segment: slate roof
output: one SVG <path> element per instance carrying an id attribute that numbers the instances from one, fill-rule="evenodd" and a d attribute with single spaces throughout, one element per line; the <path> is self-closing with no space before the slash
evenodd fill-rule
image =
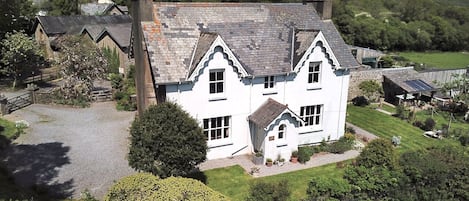
<path id="1" fill-rule="evenodd" d="M 82 30 L 85 25 L 102 25 L 119 24 L 132 23 L 132 19 L 127 15 L 110 15 L 108 16 L 38 16 L 37 20 L 43 27 L 45 32 L 48 36 L 56 34 L 78 34 Z"/>
<path id="2" fill-rule="evenodd" d="M 341 67 L 349 68 L 358 67 L 359 65 L 351 54 L 350 50 L 343 40 L 335 27 L 330 20 L 326 21 L 321 20 L 312 5 L 304 5 L 300 3 L 279 4 L 259 3 L 181 3 L 155 2 L 153 6 L 153 21 L 142 22 L 142 26 L 149 57 L 156 83 L 172 83 L 186 80 L 190 70 L 200 58 L 194 57 L 203 55 L 197 42 L 203 40 L 204 33 L 215 33 L 221 36 L 227 45 L 249 74 L 257 76 L 287 73 L 292 71 L 292 60 L 297 60 L 303 54 L 306 47 L 318 31 L 322 31 Z M 294 46 L 292 49 L 292 40 L 296 40 Z M 199 43 L 199 45 L 208 45 Z"/>
<path id="3" fill-rule="evenodd" d="M 413 71 L 405 71 L 393 74 L 389 74 L 385 75 L 384 76 L 398 86 L 408 93 L 414 93 L 432 91 L 437 91 L 437 87 L 428 80 L 427 80 L 416 71 L 412 70 Z M 418 85 L 416 87 L 415 85 L 416 81 Z"/>
<path id="4" fill-rule="evenodd" d="M 103 14 L 114 6 L 114 4 L 108 3 L 86 3 L 80 5 L 81 14 L 84 15 L 99 15 Z"/>
<path id="5" fill-rule="evenodd" d="M 270 98 L 262 105 L 252 114 L 247 118 L 254 123 L 262 128 L 264 128 L 268 127 L 273 120 L 274 120 L 288 108 L 287 106 L 280 103 L 279 103 L 271 98 Z"/>
<path id="6" fill-rule="evenodd" d="M 103 24 L 97 25 L 85 25 L 80 33 L 84 33 L 86 31 L 95 42 L 97 42 L 102 39 L 104 35 L 108 34 L 117 44 L 121 49 L 125 47 L 129 47 L 130 45 L 130 39 L 131 35 L 132 23 L 126 23 L 122 24 L 111 24 L 107 25 Z"/>

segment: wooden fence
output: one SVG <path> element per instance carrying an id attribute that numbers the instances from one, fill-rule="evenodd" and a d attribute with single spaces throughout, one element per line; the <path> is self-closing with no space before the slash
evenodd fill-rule
<path id="1" fill-rule="evenodd" d="M 33 100 L 31 94 L 31 92 L 27 92 L 29 93 L 25 93 L 18 96 L 7 99 L 6 108 L 6 113 L 10 113 L 23 108 L 32 104 L 33 104 Z"/>

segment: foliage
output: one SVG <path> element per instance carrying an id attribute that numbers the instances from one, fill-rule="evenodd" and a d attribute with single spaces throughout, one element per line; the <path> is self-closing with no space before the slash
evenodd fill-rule
<path id="1" fill-rule="evenodd" d="M 114 94 L 114 98 L 117 102 L 117 110 L 133 111 L 137 109 L 136 101 L 132 101 L 131 96 L 135 94 L 136 92 L 135 80 L 134 75 L 134 67 L 132 64 L 129 68 L 129 72 L 127 73 L 127 77 L 123 78 L 122 75 L 118 74 L 110 74 L 111 86 L 112 84 L 113 89 L 115 89 Z"/>
<path id="2" fill-rule="evenodd" d="M 380 138 L 370 142 L 363 150 L 356 160 L 358 166 L 362 166 L 366 168 L 371 168 L 377 166 L 383 167 L 391 169 L 395 169 L 397 166 L 397 156 L 394 150 L 393 145 L 391 141 L 387 139 Z"/>
<path id="3" fill-rule="evenodd" d="M 353 148 L 354 140 L 355 140 L 354 136 L 350 134 L 346 134 L 344 137 L 342 137 L 337 141 L 329 145 L 328 150 L 329 152 L 337 154 L 342 154 L 346 151 L 350 150 Z"/>
<path id="4" fill-rule="evenodd" d="M 312 147 L 306 146 L 302 147 L 299 147 L 298 150 L 298 160 L 299 162 L 304 164 L 305 163 L 310 160 L 310 159 L 313 154 L 313 152 L 311 148 Z"/>
<path id="5" fill-rule="evenodd" d="M 377 101 L 380 95 L 383 93 L 381 85 L 376 81 L 374 80 L 367 80 L 365 81 L 364 81 L 359 84 L 359 88 L 363 93 L 367 99 L 374 101 Z"/>
<path id="6" fill-rule="evenodd" d="M 100 201 L 95 197 L 94 197 L 88 189 L 86 189 L 81 193 L 80 197 L 81 198 L 75 201 Z"/>
<path id="7" fill-rule="evenodd" d="M 400 158 L 400 162 L 405 176 L 404 183 L 400 185 L 399 191 L 402 199 L 411 200 L 469 200 L 468 184 L 469 176 L 467 173 L 469 165 L 469 158 L 461 147 L 444 146 L 442 147 L 433 147 L 426 150 L 421 150 L 404 153 Z"/>
<path id="8" fill-rule="evenodd" d="M 257 181 L 251 184 L 248 197 L 245 199 L 248 201 L 283 201 L 288 199 L 290 195 L 290 192 L 288 187 L 288 183 L 286 180 L 282 180 L 278 182 L 271 182 Z"/>
<path id="9" fill-rule="evenodd" d="M 93 81 L 97 79 L 101 79 L 108 64 L 105 58 L 97 47 L 88 40 L 79 36 L 73 36 L 66 36 L 60 41 L 61 51 L 61 56 L 58 64 L 62 67 L 61 72 L 63 79 L 63 84 L 55 92 L 59 98 L 58 102 L 65 104 L 75 104 L 76 100 L 82 101 L 86 103 L 92 99 L 90 94 L 93 88 Z"/>
<path id="10" fill-rule="evenodd" d="M 40 6 L 43 10 L 47 11 L 48 15 L 54 16 L 75 15 L 81 14 L 80 13 L 79 8 L 78 3 L 79 5 L 79 0 L 52 0 L 50 1 L 43 1 L 43 2 Z"/>
<path id="11" fill-rule="evenodd" d="M 118 53 L 115 47 L 111 51 L 111 49 L 107 47 L 101 50 L 103 54 L 106 58 L 109 65 L 107 66 L 110 68 L 106 69 L 106 72 L 111 73 L 118 74 L 119 72 L 120 62 Z"/>
<path id="12" fill-rule="evenodd" d="M 424 123 L 424 125 L 423 130 L 428 131 L 434 130 L 432 129 L 434 128 L 436 123 L 435 122 L 432 118 L 427 118 Z"/>
<path id="13" fill-rule="evenodd" d="M 435 2 L 432 0 L 335 0 L 333 3 L 333 20 L 347 43 L 349 44 L 383 50 L 413 50 L 417 51 L 428 50 L 456 51 L 460 50 L 467 49 L 468 45 L 469 29 L 468 23 L 469 19 L 469 7 L 458 7 L 445 3 Z"/>
<path id="14" fill-rule="evenodd" d="M 363 96 L 358 96 L 352 99 L 352 101 L 353 105 L 358 106 L 364 106 L 369 105 L 369 102 L 367 98 Z"/>
<path id="15" fill-rule="evenodd" d="M 298 157 L 299 154 L 297 150 L 294 150 L 291 155 L 293 157 Z"/>
<path id="16" fill-rule="evenodd" d="M 177 177 L 171 177 L 161 180 L 156 176 L 149 173 L 138 173 L 126 177 L 120 180 L 110 188 L 104 200 L 108 201 L 119 200 L 142 200 L 140 201 L 149 200 L 201 200 L 211 200 L 215 201 L 224 200 L 228 200 L 226 197 L 211 189 L 199 181 L 193 179 Z"/>
<path id="17" fill-rule="evenodd" d="M 31 72 L 37 71 L 41 68 L 48 66 L 48 63 L 44 57 L 42 52 L 39 46 L 32 38 L 21 32 L 14 31 L 13 33 L 8 33 L 5 35 L 5 39 L 2 40 L 0 46 L 2 47 L 1 51 L 0 66 L 0 73 L 14 78 L 13 88 L 16 86 L 17 82 L 22 80 L 26 78 L 33 73 Z"/>
<path id="18" fill-rule="evenodd" d="M 0 8 L 0 40 L 3 40 L 6 33 L 17 31 L 21 32 L 22 31 L 27 32 L 32 30 L 33 21 L 37 12 L 37 8 L 33 5 L 32 0 L 0 0 L 0 5 L 2 5 Z"/>
<path id="19" fill-rule="evenodd" d="M 452 81 L 441 84 L 439 85 L 442 87 L 442 91 L 443 93 L 447 93 L 452 96 L 455 101 L 460 101 L 465 102 L 463 103 L 469 104 L 469 77 L 468 77 L 464 75 L 453 75 L 453 79 Z M 467 110 L 467 105 L 466 106 L 466 112 Z"/>
<path id="20" fill-rule="evenodd" d="M 148 108 L 141 117 L 135 119 L 130 129 L 131 139 L 130 151 L 128 157 L 130 166 L 138 170 L 152 173 L 163 178 L 171 176 L 177 176 L 186 175 L 195 168 L 195 166 L 205 160 L 207 150 L 206 137 L 196 121 L 186 112 L 181 109 L 176 103 L 166 102 Z"/>
<path id="21" fill-rule="evenodd" d="M 397 107 L 396 105 L 396 115 L 395 113 L 396 117 L 397 117 L 401 119 L 405 119 L 407 115 L 406 114 L 405 106 L 401 104 L 400 103 Z"/>
<path id="22" fill-rule="evenodd" d="M 330 178 L 323 176 L 316 176 L 311 179 L 308 185 L 307 193 L 308 195 L 307 201 L 315 201 L 328 200 L 330 201 L 335 200 L 339 201 L 340 200 L 349 200 L 348 195 L 351 191 L 351 187 L 349 183 L 345 180 L 341 178 Z"/>

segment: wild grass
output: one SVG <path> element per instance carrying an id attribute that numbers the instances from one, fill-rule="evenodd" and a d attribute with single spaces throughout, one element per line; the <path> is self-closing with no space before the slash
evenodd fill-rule
<path id="1" fill-rule="evenodd" d="M 423 64 L 426 69 L 460 69 L 469 66 L 469 53 L 465 52 L 400 52 L 399 55 L 404 57 L 411 61 L 416 63 L 416 65 Z"/>

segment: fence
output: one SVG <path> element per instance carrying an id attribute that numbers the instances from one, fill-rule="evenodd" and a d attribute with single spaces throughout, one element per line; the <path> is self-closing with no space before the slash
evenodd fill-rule
<path id="1" fill-rule="evenodd" d="M 10 98 L 0 97 L 0 114 L 5 115 L 30 105 L 34 103 L 33 102 L 32 92 L 28 92 L 18 96 Z"/>

